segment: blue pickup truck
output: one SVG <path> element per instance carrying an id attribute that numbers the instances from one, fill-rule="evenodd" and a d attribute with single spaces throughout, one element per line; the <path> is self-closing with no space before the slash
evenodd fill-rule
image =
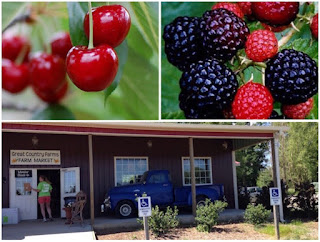
<path id="1" fill-rule="evenodd" d="M 125 185 L 112 188 L 107 194 L 101 208 L 102 212 L 109 210 L 116 213 L 117 216 L 121 218 L 128 218 L 136 215 L 138 203 L 136 198 L 142 196 L 144 193 L 151 197 L 152 206 L 158 205 L 160 207 L 174 206 L 181 207 L 188 207 L 192 206 L 191 186 L 187 186 L 179 188 L 174 188 L 172 183 L 171 183 L 169 171 L 165 170 L 152 170 L 144 173 L 141 178 L 140 182 L 135 184 Z M 203 204 L 207 197 L 213 201 L 218 200 L 222 200 L 224 196 L 223 185 L 219 184 L 213 185 L 205 185 L 197 186 L 196 191 L 196 200 L 198 205 Z"/>

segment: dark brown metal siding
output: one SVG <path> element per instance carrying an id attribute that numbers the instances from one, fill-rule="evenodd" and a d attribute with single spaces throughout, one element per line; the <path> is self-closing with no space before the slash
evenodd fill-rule
<path id="1" fill-rule="evenodd" d="M 46 165 L 38 166 L 27 166 L 33 168 L 44 168 L 48 169 L 53 168 L 80 167 L 80 186 L 83 191 L 87 193 L 90 199 L 89 180 L 88 151 L 88 140 L 87 136 L 77 135 L 46 134 L 15 133 L 3 132 L 2 159 L 3 187 L 2 192 L 2 207 L 9 207 L 9 168 L 13 168 L 26 167 L 26 166 L 10 166 L 10 149 L 22 149 L 31 150 L 35 149 L 40 150 L 60 150 L 61 158 L 61 166 L 50 166 Z M 39 139 L 38 145 L 34 147 L 31 140 L 34 135 Z M 85 209 L 85 216 L 89 217 L 89 202 Z M 7 181 L 4 183 L 4 178 Z"/>
<path id="2" fill-rule="evenodd" d="M 100 206 L 104 199 L 105 193 L 114 186 L 114 156 L 147 156 L 149 160 L 149 169 L 166 169 L 170 171 L 173 184 L 176 186 L 182 186 L 182 163 L 181 158 L 184 156 L 189 157 L 188 139 L 128 137 L 93 136 L 94 179 L 95 205 L 95 215 L 100 217 Z M 55 149 L 61 151 L 61 167 L 70 167 L 79 166 L 81 174 L 81 187 L 88 195 L 90 199 L 89 182 L 88 151 L 88 141 L 87 136 L 73 135 L 41 134 L 36 134 L 39 140 L 39 146 L 33 147 L 31 140 L 34 134 L 20 133 L 9 133 L 5 132 L 3 135 L 2 160 L 3 178 L 7 179 L 7 183 L 3 183 L 2 198 L 2 207 L 9 207 L 9 161 L 10 149 Z M 212 161 L 213 179 L 213 183 L 222 183 L 225 187 L 225 193 L 230 207 L 234 207 L 232 167 L 232 160 L 231 156 L 232 144 L 228 141 L 228 149 L 224 150 L 222 146 L 224 140 L 194 139 L 194 148 L 195 156 L 206 156 L 211 157 Z M 89 217 L 89 199 L 85 211 L 85 217 Z M 147 143 L 150 139 L 152 143 L 152 147 L 148 147 Z M 50 166 L 35 166 L 40 167 L 49 168 Z M 11 166 L 17 168 L 20 166 Z M 56 168 L 60 166 L 51 166 Z"/>
<path id="3" fill-rule="evenodd" d="M 176 186 L 182 186 L 182 163 L 181 158 L 184 156 L 189 156 L 188 139 L 151 138 L 135 137 L 115 137 L 93 136 L 93 143 L 94 165 L 94 172 L 95 212 L 96 216 L 100 216 L 99 208 L 103 201 L 106 192 L 115 185 L 114 176 L 114 156 L 147 156 L 149 161 L 149 169 L 166 169 L 170 171 L 173 184 Z M 195 156 L 206 156 L 211 157 L 212 161 L 213 177 L 213 183 L 223 183 L 225 187 L 225 192 L 230 208 L 234 208 L 233 182 L 232 169 L 231 142 L 228 142 L 228 149 L 224 150 L 222 146 L 223 140 L 196 139 L 194 142 L 194 148 Z M 150 139 L 152 143 L 152 148 L 148 147 L 147 143 Z"/>

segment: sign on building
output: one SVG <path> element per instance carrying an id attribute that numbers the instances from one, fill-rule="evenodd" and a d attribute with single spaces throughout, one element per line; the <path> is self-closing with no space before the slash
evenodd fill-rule
<path id="1" fill-rule="evenodd" d="M 270 203 L 272 206 L 279 205 L 281 204 L 281 200 L 280 195 L 279 188 L 275 187 L 271 188 L 269 188 L 270 196 Z"/>
<path id="2" fill-rule="evenodd" d="M 61 164 L 60 151 L 58 150 L 10 150 L 10 165 L 59 165 Z"/>
<path id="3" fill-rule="evenodd" d="M 32 177 L 32 170 L 15 170 L 15 177 L 17 178 L 21 178 Z"/>
<path id="4" fill-rule="evenodd" d="M 139 197 L 138 200 L 138 205 L 139 217 L 147 217 L 151 216 L 151 198 L 149 197 Z"/>

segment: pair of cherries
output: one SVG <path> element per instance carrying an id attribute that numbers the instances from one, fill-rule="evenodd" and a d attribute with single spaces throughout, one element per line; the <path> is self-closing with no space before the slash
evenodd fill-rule
<path id="1" fill-rule="evenodd" d="M 2 49 L 2 88 L 12 93 L 18 93 L 25 89 L 30 84 L 39 98 L 48 103 L 55 103 L 62 99 L 66 93 L 68 88 L 68 84 L 66 80 L 66 76 L 65 59 L 68 52 L 72 47 L 70 37 L 68 33 L 62 32 L 54 35 L 50 42 L 53 55 L 45 53 L 36 53 L 29 62 L 29 55 L 31 47 L 30 43 L 24 36 L 6 35 L 3 36 Z M 21 64 L 16 60 L 21 59 L 21 54 L 23 54 L 23 63 Z"/>
<path id="2" fill-rule="evenodd" d="M 82 90 L 87 91 L 100 91 L 110 86 L 117 73 L 118 67 L 118 57 L 114 48 L 121 44 L 126 37 L 129 31 L 131 23 L 130 15 L 126 8 L 120 5 L 112 5 L 108 6 L 103 6 L 92 9 L 93 27 L 93 45 L 97 47 L 89 48 L 86 46 L 75 46 L 68 53 L 66 61 L 68 75 L 75 85 Z M 84 30 L 87 37 L 89 40 L 89 13 L 87 13 L 84 19 Z"/>

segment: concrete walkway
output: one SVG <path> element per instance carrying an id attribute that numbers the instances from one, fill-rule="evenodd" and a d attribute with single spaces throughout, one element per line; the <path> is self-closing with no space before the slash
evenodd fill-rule
<path id="1" fill-rule="evenodd" d="M 141 227 L 141 225 L 137 223 L 137 218 L 123 219 L 119 219 L 115 217 L 111 216 L 107 216 L 109 217 L 100 217 L 95 219 L 94 230 L 99 233 L 103 233 L 104 231 L 120 229 L 125 231 L 133 228 L 137 228 Z M 222 222 L 238 221 L 243 220 L 244 212 L 244 210 L 231 209 L 227 209 L 221 213 L 219 217 L 219 221 Z M 181 225 L 190 225 L 195 223 L 194 217 L 190 214 L 181 214 L 177 216 Z"/>
<path id="2" fill-rule="evenodd" d="M 40 220 L 28 220 L 22 221 L 18 224 L 12 225 L 2 225 L 2 240 L 19 240 L 23 239 L 30 240 L 40 240 L 45 241 L 49 240 L 60 241 L 58 240 L 64 241 L 95 240 L 95 235 L 90 224 L 90 221 L 86 220 L 82 227 L 80 223 L 76 223 L 70 226 L 65 224 L 66 219 L 56 219 L 52 222 L 47 222 L 45 223 Z"/>
<path id="3" fill-rule="evenodd" d="M 61 240 L 65 241 L 68 240 L 72 241 L 85 240 L 94 240 L 95 236 L 94 232 L 101 233 L 108 231 L 129 231 L 142 226 L 137 223 L 137 218 L 123 219 L 119 219 L 113 216 L 109 216 L 105 217 L 95 218 L 94 231 L 93 231 L 89 220 L 85 220 L 83 227 L 78 222 L 70 226 L 65 224 L 66 219 L 56 219 L 52 222 L 43 223 L 42 220 L 28 220 L 22 221 L 18 224 L 14 225 L 2 225 L 2 240 L 19 240 L 23 239 L 32 240 L 41 240 L 43 241 L 52 240 L 56 241 Z M 244 210 L 228 209 L 220 214 L 219 221 L 222 222 L 238 221 L 243 219 L 244 214 Z M 195 223 L 194 217 L 189 213 L 187 214 L 183 214 L 177 215 L 181 225 L 190 225 Z"/>

